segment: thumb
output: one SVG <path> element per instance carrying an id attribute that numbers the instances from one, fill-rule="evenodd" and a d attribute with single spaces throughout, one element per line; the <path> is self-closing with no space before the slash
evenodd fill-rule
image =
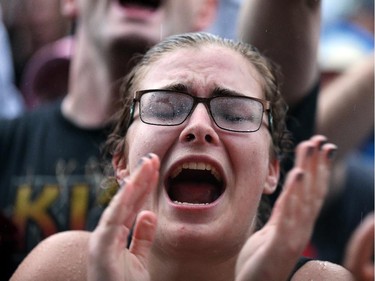
<path id="1" fill-rule="evenodd" d="M 149 256 L 156 231 L 157 221 L 156 215 L 150 211 L 143 211 L 138 214 L 135 225 L 134 233 L 130 247 L 130 252 L 136 256 L 139 260 L 143 266 L 147 267 L 148 261 Z"/>

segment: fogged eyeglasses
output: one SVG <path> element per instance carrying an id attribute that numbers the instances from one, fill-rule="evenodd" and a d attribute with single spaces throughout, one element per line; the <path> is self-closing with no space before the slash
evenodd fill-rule
<path id="1" fill-rule="evenodd" d="M 226 95 L 228 96 L 215 96 L 208 98 L 202 98 L 191 95 L 185 92 L 181 92 L 173 90 L 152 89 L 148 90 L 137 91 L 135 94 L 131 111 L 133 116 L 136 102 L 139 102 L 139 111 L 140 119 L 146 124 L 162 126 L 174 126 L 182 124 L 194 110 L 198 103 L 204 104 L 216 125 L 221 129 L 236 132 L 254 132 L 258 130 L 262 123 L 263 111 L 270 111 L 270 102 L 265 100 L 251 97 Z"/>

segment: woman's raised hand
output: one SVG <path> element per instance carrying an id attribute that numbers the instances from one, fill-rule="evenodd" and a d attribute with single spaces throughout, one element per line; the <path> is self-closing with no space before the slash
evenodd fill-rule
<path id="1" fill-rule="evenodd" d="M 275 204 L 271 217 L 264 227 L 252 235 L 244 246 L 237 261 L 236 276 L 236 281 L 253 280 L 286 280 L 291 273 L 299 257 L 309 241 L 315 221 L 323 204 L 328 188 L 328 184 L 333 156 L 336 146 L 326 142 L 326 138 L 322 136 L 315 136 L 310 139 L 299 144 L 296 150 L 296 159 L 294 168 L 290 171 L 285 182 L 283 190 Z"/>
<path id="2" fill-rule="evenodd" d="M 133 281 L 145 281 L 150 280 L 148 269 L 148 258 L 150 251 L 156 228 L 156 215 L 149 211 L 141 211 L 143 205 L 148 195 L 152 190 L 156 188 L 159 176 L 159 168 L 160 164 L 157 156 L 150 153 L 147 157 L 143 157 L 132 175 L 125 179 L 120 189 L 104 212 L 97 227 L 90 237 L 89 245 L 88 270 L 88 280 L 92 281 L 97 280 L 117 281 L 122 280 Z M 126 249 L 128 236 L 134 225 L 134 231 L 130 248 Z"/>

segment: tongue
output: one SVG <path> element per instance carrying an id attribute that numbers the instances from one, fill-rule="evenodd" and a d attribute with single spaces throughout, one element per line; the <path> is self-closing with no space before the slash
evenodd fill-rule
<path id="1" fill-rule="evenodd" d="M 214 186 L 210 184 L 206 183 L 188 183 L 176 183 L 171 190 L 170 196 L 173 201 L 177 201 L 183 203 L 199 204 L 212 203 L 215 199 L 216 190 Z"/>

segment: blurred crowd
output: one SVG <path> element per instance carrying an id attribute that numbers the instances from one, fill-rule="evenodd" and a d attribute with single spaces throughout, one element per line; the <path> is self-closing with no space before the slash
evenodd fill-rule
<path id="1" fill-rule="evenodd" d="M 0 94 L 1 102 L 0 116 L 7 117 L 13 117 L 24 109 L 30 109 L 42 102 L 49 101 L 62 96 L 66 90 L 67 75 L 69 59 L 73 52 L 71 36 L 74 31 L 74 23 L 61 14 L 60 0 L 1 0 L 1 21 L 0 25 L 1 47 L 1 87 L 9 87 Z M 372 0 L 363 0 L 359 1 L 351 0 L 333 0 L 329 1 L 322 1 L 322 21 L 319 54 L 318 58 L 322 73 L 322 85 L 358 62 L 367 55 L 372 53 L 374 45 L 374 4 Z M 229 38 L 236 38 L 236 26 L 239 10 L 242 0 L 221 0 L 217 18 L 208 31 Z M 4 106 L 11 103 L 12 99 L 12 106 Z M 2 95 L 7 96 L 4 101 Z M 22 95 L 17 94 L 17 90 Z"/>
<path id="2" fill-rule="evenodd" d="M 317 133 L 325 134 L 331 139 L 340 140 L 338 156 L 332 182 L 332 193 L 326 203 L 318 222 L 310 245 L 306 250 L 306 255 L 342 264 L 347 243 L 352 233 L 366 215 L 374 209 L 374 60 L 374 0 L 322 0 L 322 19 L 318 60 L 320 75 L 320 96 L 318 102 L 316 125 Z M 60 0 L 0 0 L 0 118 L 12 119 L 24 112 L 33 110 L 42 105 L 62 98 L 67 94 L 70 59 L 74 52 L 74 39 L 75 23 L 62 15 Z M 229 38 L 235 38 L 237 33 L 236 25 L 242 0 L 221 0 L 217 18 L 208 31 Z M 341 118 L 335 123 L 345 128 L 336 133 L 335 128 L 325 127 L 328 118 Z M 346 114 L 340 115 L 337 108 L 344 101 L 343 110 Z"/>

